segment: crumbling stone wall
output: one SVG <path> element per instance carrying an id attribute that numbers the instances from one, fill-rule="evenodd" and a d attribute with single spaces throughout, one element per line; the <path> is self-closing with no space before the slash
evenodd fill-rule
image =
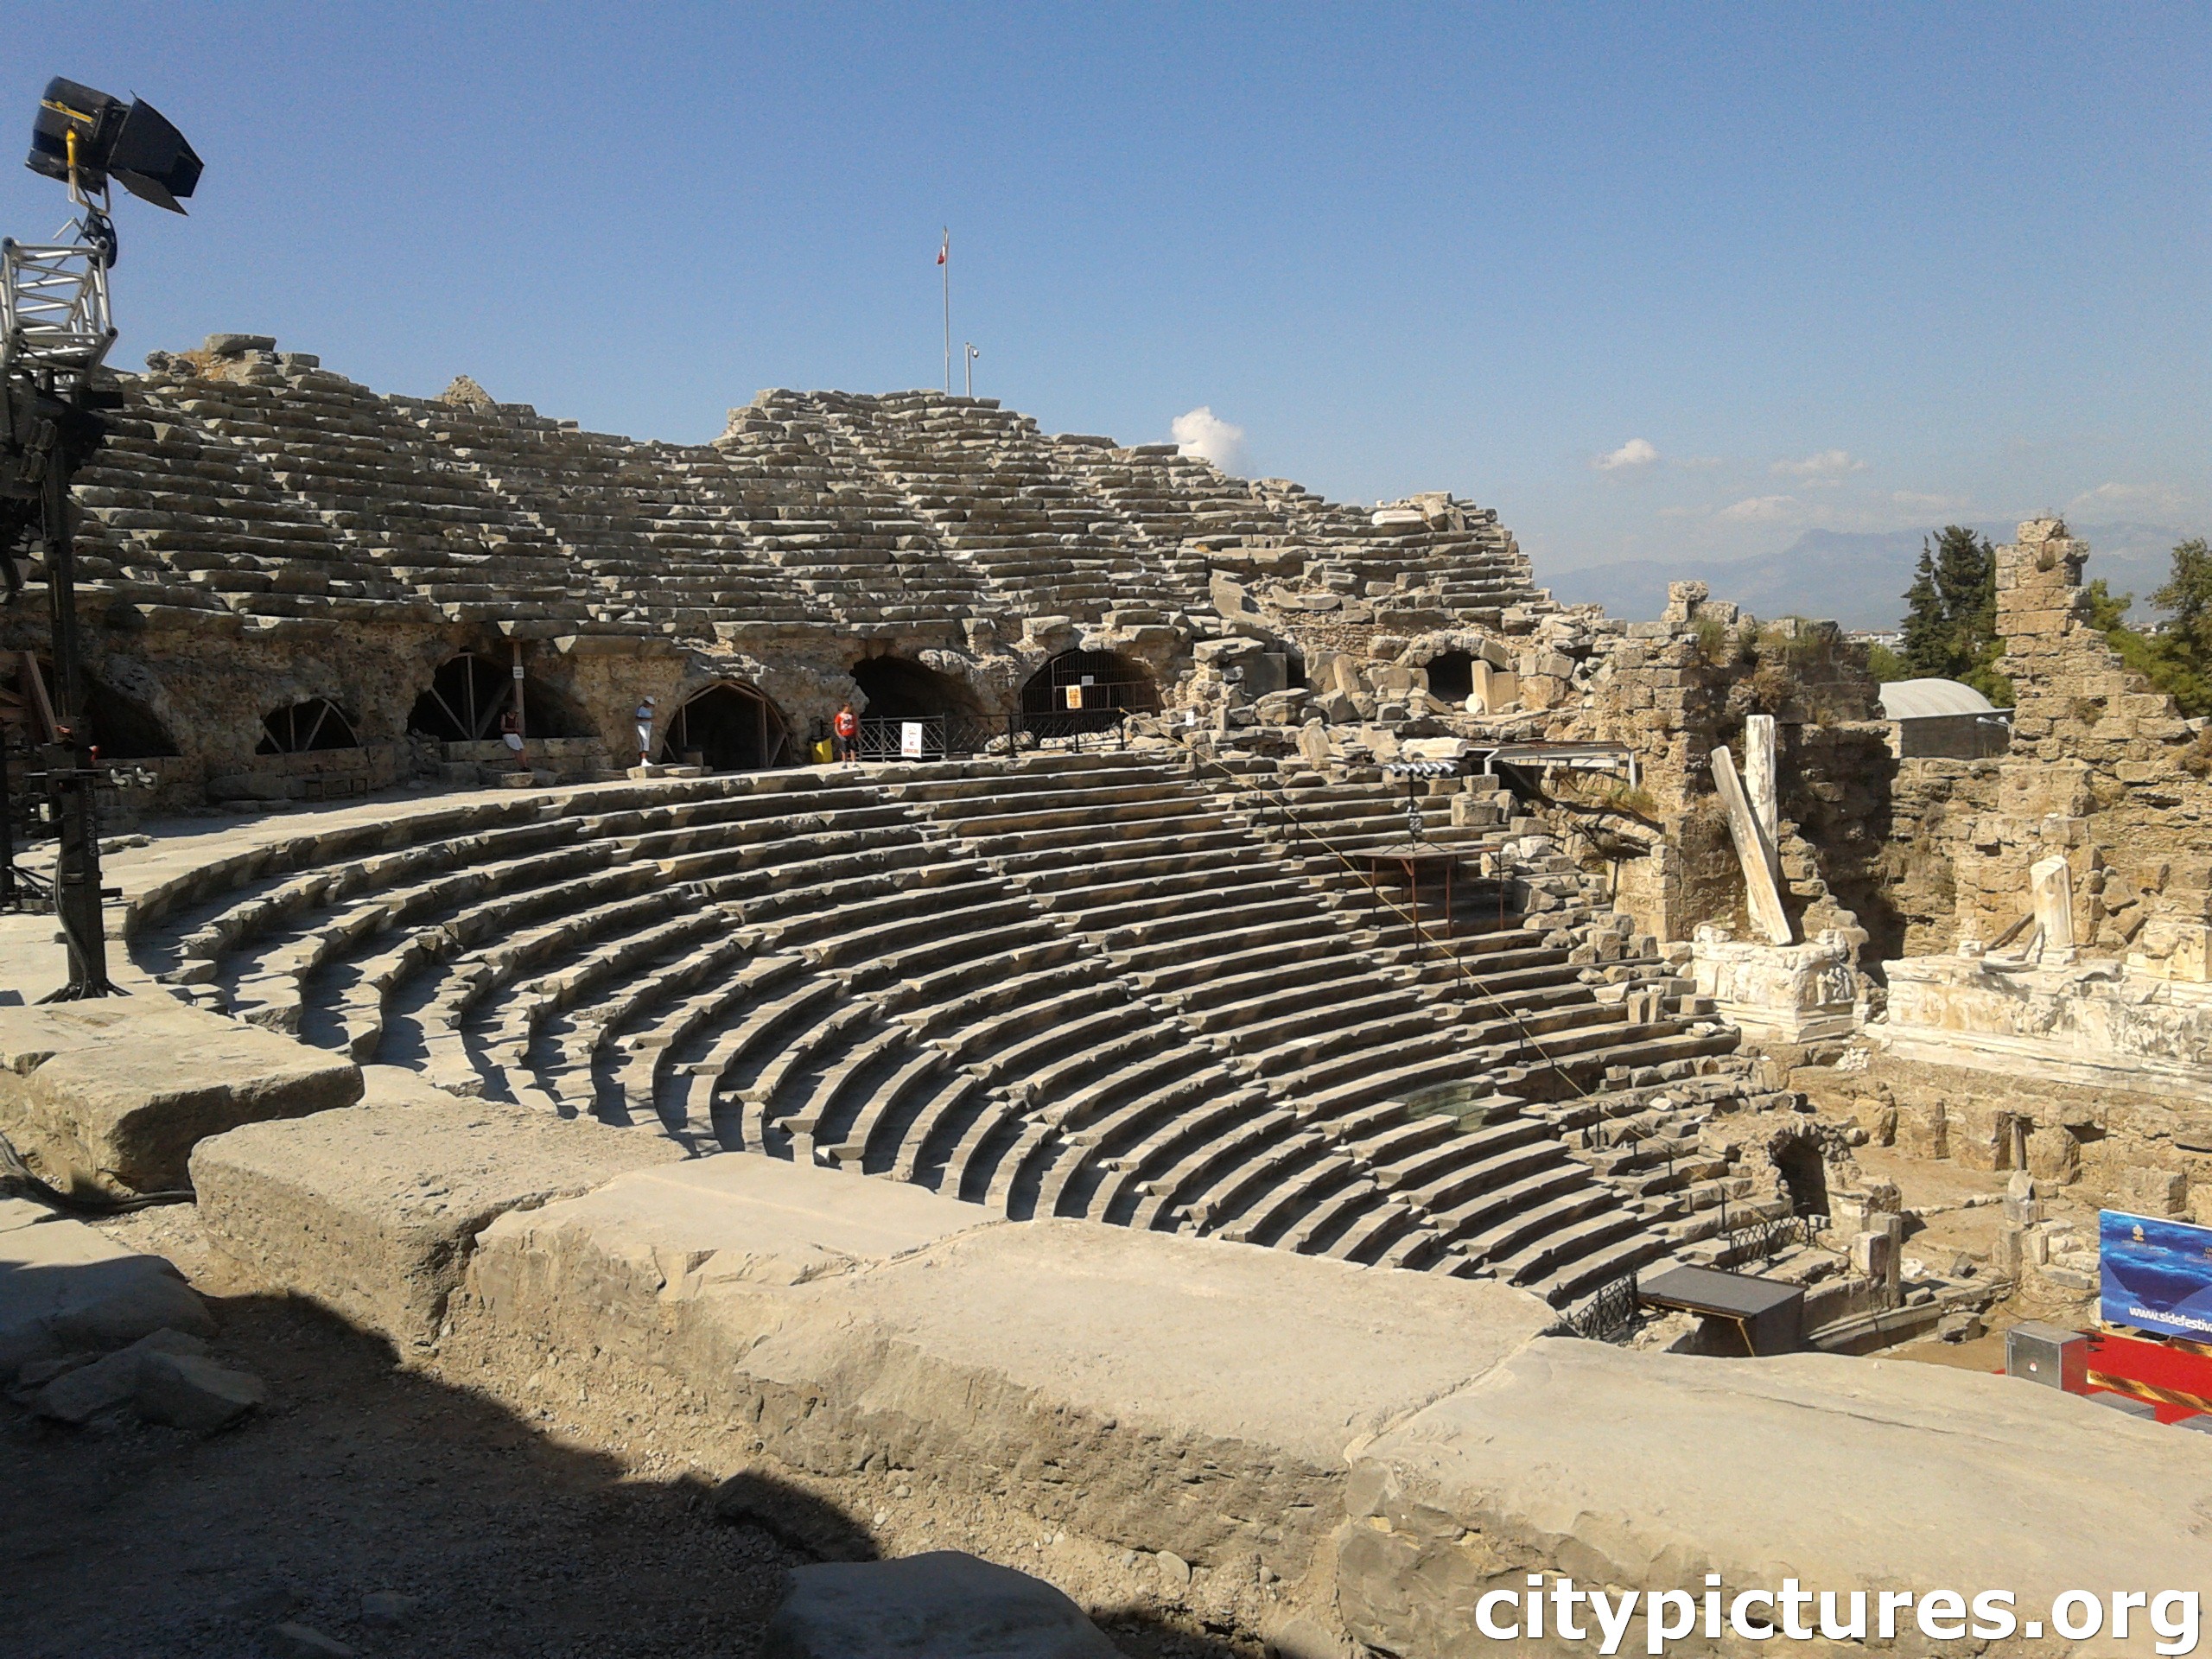
<path id="1" fill-rule="evenodd" d="M 1541 734 L 1553 740 L 1621 742 L 1637 757 L 1643 812 L 1646 857 L 1621 868 L 1623 902 L 1660 938 L 1685 938 L 1703 921 L 1748 925 L 1738 862 L 1713 792 L 1711 757 L 1715 747 L 1740 745 L 1747 715 L 1772 715 L 1780 728 L 1783 823 L 1779 842 L 1788 912 L 1804 938 L 1832 926 L 1856 934 L 1859 924 L 1847 892 L 1863 903 L 1877 892 L 1886 759 L 1877 755 L 1880 728 L 1866 725 L 1876 702 L 1863 649 L 1849 644 L 1834 624 L 1794 618 L 1764 626 L 1733 605 L 1711 601 L 1702 582 L 1674 583 L 1668 608 L 1656 623 L 1618 623 L 1589 609 L 1569 613 L 1582 631 L 1569 639 L 1556 622 L 1549 627 L 1574 667 L 1567 682 L 1580 695 L 1550 712 Z"/>
<path id="2" fill-rule="evenodd" d="M 1875 1145 L 1893 1146 L 1916 1158 L 1947 1160 L 1982 1171 L 2024 1171 L 2043 1182 L 2076 1186 L 2101 1205 L 2142 1214 L 2186 1218 L 2212 1226 L 2212 1109 L 2154 1093 L 2088 1087 L 1965 1065 L 1951 1066 L 1877 1055 L 1860 1071 L 1801 1067 L 1789 1078 L 1826 1112 L 1863 1128 Z"/>
<path id="3" fill-rule="evenodd" d="M 2014 683 L 2016 710 L 2011 753 L 1998 761 L 1921 760 L 1900 762 L 1885 861 L 1899 914 L 1907 918 L 1904 953 L 1923 954 L 1995 937 L 2026 913 L 2029 867 L 2056 853 L 2073 869 L 2075 940 L 2088 955 L 2113 957 L 2141 950 L 2147 925 L 2158 955 L 2171 948 L 2171 930 L 2199 931 L 2212 918 L 2212 769 L 2202 721 L 2183 720 L 2169 698 L 2126 670 L 2091 622 L 2081 575 L 2090 550 L 2056 518 L 2024 522 L 2014 543 L 1998 549 L 1998 625 L 2007 647 L 1999 666 Z"/>

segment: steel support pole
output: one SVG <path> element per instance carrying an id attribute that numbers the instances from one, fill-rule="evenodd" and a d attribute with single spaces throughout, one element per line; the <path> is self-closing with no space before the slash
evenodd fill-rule
<path id="1" fill-rule="evenodd" d="M 54 889 L 56 911 L 68 953 L 69 978 L 55 1000 L 76 1000 L 118 994 L 106 972 L 92 758 L 83 739 L 82 684 L 73 587 L 73 544 L 67 464 L 63 446 L 58 443 L 47 465 L 44 527 L 59 741 L 48 747 L 48 785 L 59 822 Z"/>

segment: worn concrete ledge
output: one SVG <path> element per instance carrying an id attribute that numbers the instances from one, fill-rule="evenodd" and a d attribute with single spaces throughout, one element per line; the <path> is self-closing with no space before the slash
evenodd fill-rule
<path id="1" fill-rule="evenodd" d="M 505 1211 L 587 1192 L 625 1171 L 683 1159 L 683 1149 L 662 1136 L 450 1096 L 403 1069 L 370 1066 L 360 1105 L 297 1121 L 252 1124 L 202 1142 L 190 1161 L 203 1226 L 212 1244 L 266 1284 L 308 1297 L 406 1347 L 433 1340 L 477 1232 Z"/>
<path id="2" fill-rule="evenodd" d="M 2039 1617 L 2063 1590 L 2197 1589 L 2212 1563 L 2212 1439 L 2136 1421 L 2082 1399 L 2006 1378 L 1910 1363 L 1805 1355 L 1751 1363 L 1632 1352 L 1572 1339 L 1546 1338 L 1370 1444 L 1356 1459 L 1338 1586 L 1346 1625 L 1363 1640 L 1406 1659 L 1440 1659 L 1489 1646 L 1471 1622 L 1476 1599 L 1494 1588 L 1522 1592 L 1529 1572 L 1566 1571 L 1585 1587 L 1700 1590 L 1709 1571 L 1733 1587 L 1778 1589 L 1788 1576 L 1813 1589 L 2012 1590 L 2024 1618 Z M 2074 1644 L 2022 1639 L 1990 1644 L 1989 1652 L 2064 1653 Z M 1523 1640 L 1520 1653 L 1587 1653 L 1588 1645 Z M 2093 1652 L 2150 1652 L 2142 1642 L 2092 1643 Z M 1744 1642 L 1719 1650 L 1751 1653 L 1776 1647 Z M 1902 1650 L 1926 1648 L 1908 1623 Z"/>
<path id="3" fill-rule="evenodd" d="M 1555 1318 L 1536 1297 L 1497 1284 L 1367 1268 L 1283 1252 L 1065 1220 L 1016 1223 L 906 1185 L 735 1154 L 623 1177 L 585 1198 L 504 1217 L 480 1237 L 454 1317 L 477 1344 L 511 1348 L 524 1370 L 545 1346 L 601 1355 L 611 1368 L 658 1367 L 732 1421 L 748 1421 L 771 1456 L 811 1475 L 905 1468 L 1116 1543 L 1205 1560 L 1237 1554 L 1298 1580 L 1340 1522 L 1347 1448 L 1481 1376 Z"/>
<path id="4" fill-rule="evenodd" d="M 1553 1311 L 1513 1288 L 1066 1220 L 1014 1222 L 908 1185 L 740 1154 L 634 1168 L 593 1184 L 576 1150 L 577 1197 L 544 1198 L 519 1173 L 575 1131 L 578 1147 L 655 1146 L 651 1139 L 431 1097 L 378 1101 L 361 1109 L 237 1131 L 201 1148 L 211 1235 L 271 1276 L 408 1341 L 433 1330 L 474 1385 L 535 1408 L 550 1377 L 669 1426 L 717 1471 L 741 1465 L 838 1487 L 858 1503 L 912 1486 L 978 1512 L 1023 1513 L 1100 1549 L 1173 1553 L 1224 1586 L 1281 1576 L 1264 1605 L 1222 1592 L 1208 1617 L 1315 1618 L 1404 1659 L 1446 1659 L 1494 1646 L 1473 1625 L 1477 1597 L 1536 1572 L 1570 1573 L 1584 1588 L 1700 1590 L 1708 1570 L 1738 1588 L 2013 1590 L 2029 1617 L 2061 1589 L 2191 1589 L 2212 1554 L 2212 1444 L 2032 1385 L 1937 1367 L 1817 1356 L 1745 1362 L 1637 1353 L 1543 1336 Z M 2068 1643 L 2014 1640 L 1984 1651 L 2057 1655 Z"/>
<path id="5" fill-rule="evenodd" d="M 192 1149 L 201 1140 L 249 1122 L 301 1116 L 351 1104 L 362 1094 L 360 1073 L 350 1060 L 245 1024 L 151 995 L 52 1005 L 0 1007 L 0 1128 L 54 1185 L 122 1193 L 182 1188 Z"/>

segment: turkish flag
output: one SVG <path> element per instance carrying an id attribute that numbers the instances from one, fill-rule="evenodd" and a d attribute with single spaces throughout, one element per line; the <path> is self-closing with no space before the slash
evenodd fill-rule
<path id="1" fill-rule="evenodd" d="M 948 261 L 949 247 L 949 234 L 937 256 L 937 264 L 941 266 L 946 264 Z"/>

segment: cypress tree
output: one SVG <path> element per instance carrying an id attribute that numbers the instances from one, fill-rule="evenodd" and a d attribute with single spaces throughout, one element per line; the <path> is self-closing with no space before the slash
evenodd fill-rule
<path id="1" fill-rule="evenodd" d="M 1913 584 L 1906 594 L 1901 656 L 1913 676 L 1961 680 L 2001 702 L 2010 689 L 1993 666 L 2003 649 L 1995 630 L 1995 552 L 1988 542 L 1967 527 L 1950 524 L 1932 540 L 1925 538 Z"/>

